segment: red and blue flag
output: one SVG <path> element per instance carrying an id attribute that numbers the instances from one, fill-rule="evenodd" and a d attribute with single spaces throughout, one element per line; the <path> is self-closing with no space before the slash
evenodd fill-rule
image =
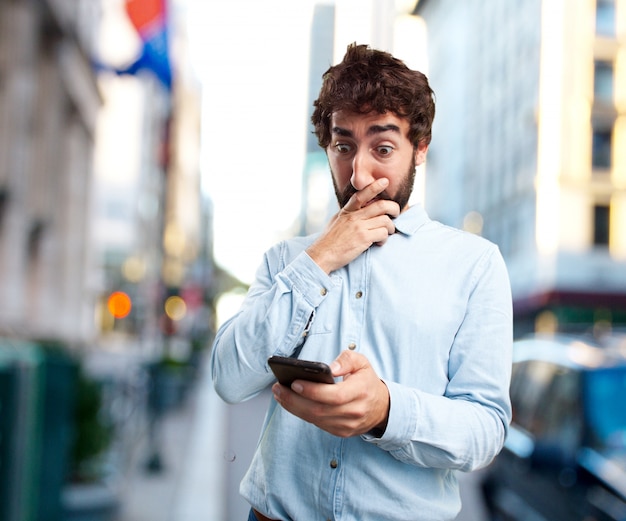
<path id="1" fill-rule="evenodd" d="M 134 74 L 140 70 L 148 70 L 154 73 L 169 91 L 172 85 L 172 72 L 169 54 L 168 16 L 166 0 L 126 0 L 125 5 L 126 12 L 132 24 L 137 31 L 142 43 L 142 51 L 138 59 L 127 68 L 118 72 L 123 73 Z"/>

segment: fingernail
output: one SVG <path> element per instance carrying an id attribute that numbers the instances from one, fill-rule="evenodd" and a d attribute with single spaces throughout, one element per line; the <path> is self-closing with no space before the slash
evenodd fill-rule
<path id="1" fill-rule="evenodd" d="M 383 186 L 387 186 L 389 184 L 389 180 L 386 178 L 382 178 L 381 177 L 380 182 Z"/>
<path id="2" fill-rule="evenodd" d="M 291 387 L 291 389 L 295 392 L 299 394 L 303 391 L 303 387 L 301 384 L 297 383 L 293 383 Z"/>
<path id="3" fill-rule="evenodd" d="M 341 368 L 340 364 L 336 361 L 334 361 L 330 364 L 330 368 L 333 374 L 337 373 Z"/>
<path id="4" fill-rule="evenodd" d="M 272 389 L 274 397 L 279 398 L 281 393 L 281 390 L 279 385 L 274 385 Z"/>

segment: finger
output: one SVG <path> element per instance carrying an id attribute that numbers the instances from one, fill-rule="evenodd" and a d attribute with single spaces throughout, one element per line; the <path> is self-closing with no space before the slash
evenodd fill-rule
<path id="1" fill-rule="evenodd" d="M 372 231 L 379 230 L 386 235 L 390 235 L 395 233 L 396 229 L 395 224 L 387 214 L 383 214 L 368 219 L 366 223 L 368 230 Z"/>
<path id="2" fill-rule="evenodd" d="M 396 232 L 395 224 L 390 220 L 388 216 L 384 215 L 377 218 L 368 220 L 367 223 L 368 228 L 359 235 L 363 237 L 363 242 L 366 243 L 366 248 L 373 244 L 380 245 L 384 244 L 390 236 Z"/>
<path id="3" fill-rule="evenodd" d="M 291 411 L 293 407 L 293 401 L 298 397 L 297 393 L 293 392 L 290 388 L 282 385 L 282 384 L 277 383 L 272 386 L 272 392 L 275 400 L 283 407 Z"/>
<path id="4" fill-rule="evenodd" d="M 395 218 L 400 214 L 400 210 L 399 206 L 396 202 L 391 200 L 382 199 L 376 201 L 371 204 L 365 206 L 362 211 L 363 211 L 365 216 L 387 215 L 391 218 Z"/>
<path id="5" fill-rule="evenodd" d="M 388 237 L 396 233 L 396 229 L 395 225 L 396 224 L 391 221 L 387 221 L 384 226 L 388 235 L 384 236 L 382 240 L 386 241 Z"/>
<path id="6" fill-rule="evenodd" d="M 344 386 L 344 382 L 339 382 L 332 384 L 319 383 L 303 380 L 297 380 L 292 383 L 291 389 L 295 395 L 305 400 L 309 407 L 314 403 L 320 406 L 338 407 L 353 399 L 352 391 Z"/>
<path id="7" fill-rule="evenodd" d="M 372 199 L 385 190 L 389 184 L 389 180 L 385 178 L 380 178 L 361 190 L 355 193 L 344 207 L 345 211 L 355 211 L 360 209 L 367 205 Z"/>
<path id="8" fill-rule="evenodd" d="M 323 403 L 331 403 L 337 401 L 333 396 L 332 388 L 336 386 L 333 384 L 320 383 L 303 380 L 295 380 L 290 387 L 283 386 L 277 383 L 272 388 L 273 395 L 281 405 L 293 408 L 296 405 L 303 400 L 308 400 Z"/>
<path id="9" fill-rule="evenodd" d="M 372 234 L 373 239 L 371 243 L 371 245 L 381 246 L 385 244 L 387 241 L 389 237 L 389 235 L 386 230 L 378 229 L 376 232 Z"/>
<path id="10" fill-rule="evenodd" d="M 365 356 L 350 350 L 343 350 L 340 354 L 330 365 L 333 376 L 343 376 L 355 372 L 360 369 L 369 365 L 370 364 Z"/>

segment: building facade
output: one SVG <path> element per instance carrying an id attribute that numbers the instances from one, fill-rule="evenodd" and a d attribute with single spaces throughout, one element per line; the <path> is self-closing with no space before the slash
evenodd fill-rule
<path id="1" fill-rule="evenodd" d="M 94 277 L 93 259 L 87 246 L 88 226 L 85 216 L 88 212 L 95 127 L 101 100 L 90 61 L 98 19 L 98 9 L 88 0 L 50 0 L 35 2 L 20 0 L 0 0 L 0 298 L 5 304 L 0 312 L 0 329 L 5 336 L 60 339 L 69 343 L 86 341 L 93 333 L 93 293 L 88 290 Z"/>
<path id="2" fill-rule="evenodd" d="M 160 335 L 163 302 L 169 287 L 180 293 L 189 285 L 200 289 L 189 297 L 196 304 L 203 299 L 202 290 L 210 283 L 209 215 L 200 193 L 199 146 L 201 89 L 191 70 L 179 11 L 184 4 L 171 2 L 170 31 L 177 36 L 169 59 L 177 64 L 175 85 L 157 77 L 142 63 L 142 41 L 125 11 L 126 0 L 0 0 L 0 297 L 5 304 L 0 311 L 0 336 L 56 340 L 68 345 L 96 346 L 107 331 L 116 330 L 133 335 Z M 132 312 L 127 318 L 116 320 L 107 307 L 107 297 L 116 290 L 128 292 L 132 299 Z"/>
<path id="3" fill-rule="evenodd" d="M 514 3 L 496 3 L 478 0 L 464 2 L 419 0 L 414 12 L 426 21 L 428 33 L 429 76 L 437 97 L 437 114 L 426 171 L 426 207 L 433 218 L 481 234 L 500 245 L 511 275 L 517 335 L 532 331 L 607 329 L 626 325 L 626 160 L 625 104 L 626 4 L 623 0 L 526 0 Z"/>

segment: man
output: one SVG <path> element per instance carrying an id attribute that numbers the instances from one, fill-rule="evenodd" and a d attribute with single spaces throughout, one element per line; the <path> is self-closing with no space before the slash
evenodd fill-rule
<path id="1" fill-rule="evenodd" d="M 342 62 L 326 71 L 312 118 L 320 146 L 326 150 L 340 210 L 323 231 L 315 236 L 284 241 L 268 251 L 240 311 L 219 329 L 210 359 L 215 388 L 225 401 L 240 403 L 272 384 L 273 395 L 251 465 L 241 484 L 241 492 L 253 508 L 249 520 L 433 521 L 454 519 L 461 507 L 455 470 L 469 471 L 488 464 L 502 447 L 511 415 L 508 391 L 511 364 L 512 318 L 510 287 L 504 263 L 496 247 L 484 239 L 429 220 L 423 208 L 408 205 L 417 166 L 426 160 L 434 114 L 434 98 L 425 75 L 411 70 L 389 54 L 360 45 L 350 45 Z M 338 383 L 323 384 L 297 380 L 288 388 L 276 383 L 266 361 L 273 354 L 329 363 Z"/>

